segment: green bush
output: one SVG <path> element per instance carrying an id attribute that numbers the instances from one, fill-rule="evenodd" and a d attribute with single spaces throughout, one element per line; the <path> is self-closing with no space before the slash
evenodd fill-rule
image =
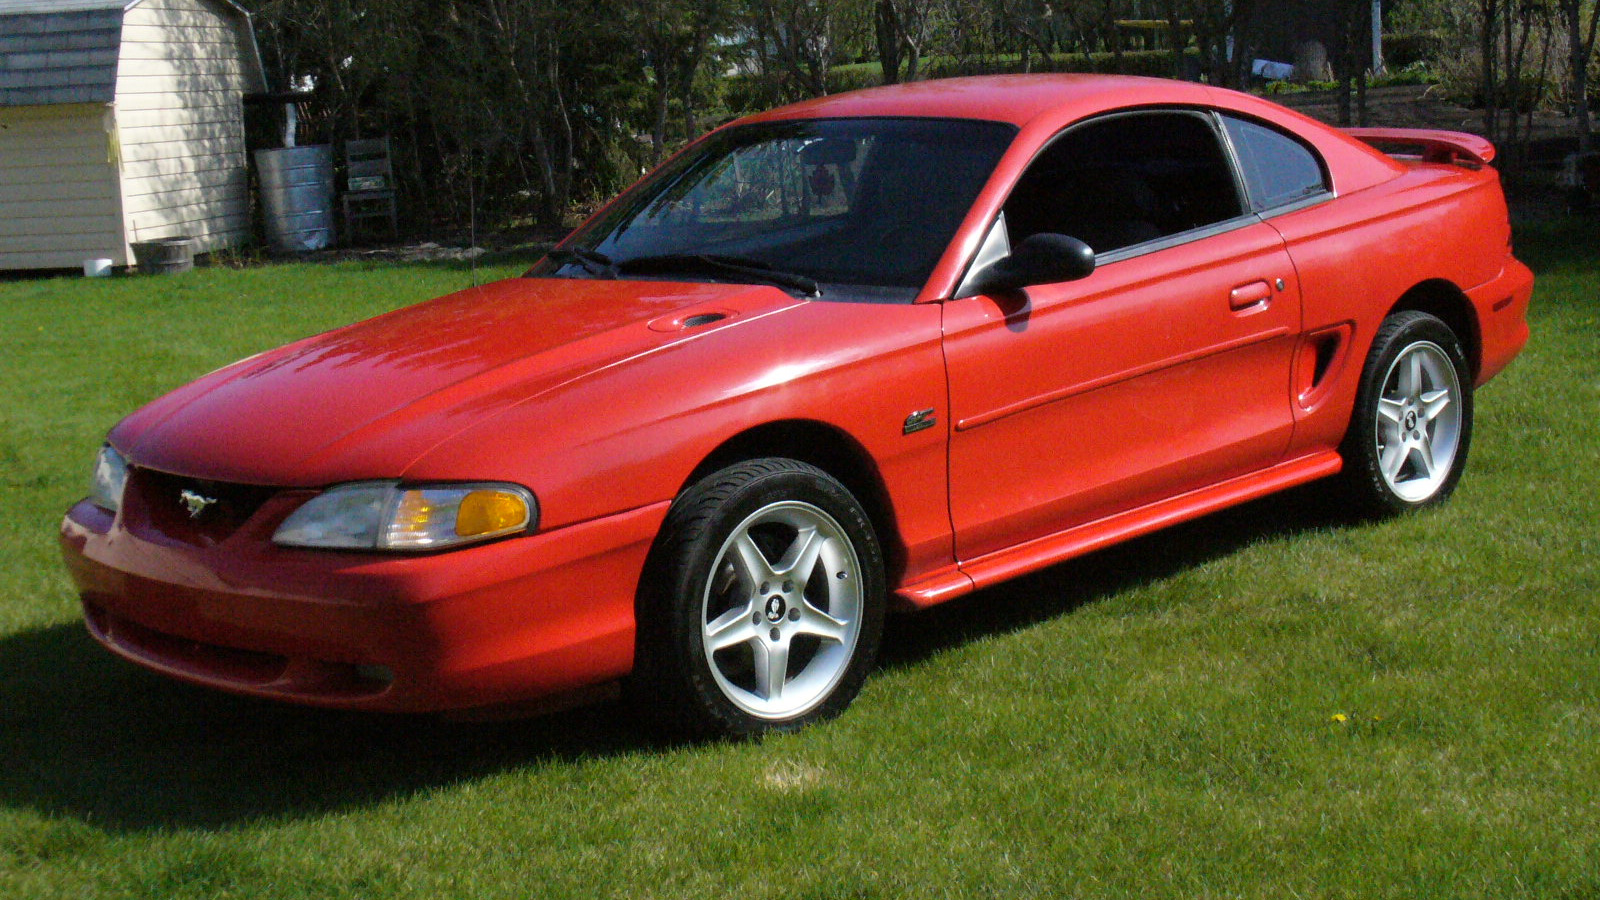
<path id="1" fill-rule="evenodd" d="M 1047 62 L 1037 57 L 1030 58 L 1030 69 L 1035 72 L 1051 71 L 1056 72 L 1135 75 L 1171 77 L 1178 68 L 1175 51 L 1169 50 L 1123 52 L 1119 55 L 1108 52 L 1100 52 L 1086 55 L 1081 53 L 1054 53 Z M 960 59 L 950 58 L 932 58 L 925 63 L 925 70 L 932 77 L 949 77 L 963 75 L 1014 74 L 1024 72 L 1024 59 L 1018 54 L 1009 54 L 996 57 Z M 1196 56 L 1196 50 L 1182 51 L 1188 56 Z"/>
<path id="2" fill-rule="evenodd" d="M 723 81 L 721 96 L 722 101 L 731 116 L 735 117 L 760 111 L 780 104 L 783 99 L 778 85 L 757 75 L 740 74 L 726 77 Z"/>
<path id="3" fill-rule="evenodd" d="M 1409 68 L 1369 78 L 1368 88 L 1377 88 L 1407 85 L 1429 85 L 1439 82 L 1438 74 L 1418 64 Z M 1261 87 L 1260 93 L 1269 96 L 1287 95 L 1323 91 L 1332 91 L 1340 89 L 1340 82 L 1331 80 L 1314 80 L 1305 82 L 1283 81 L 1270 81 Z"/>
<path id="4" fill-rule="evenodd" d="M 1128 51 L 1118 56 L 1109 52 L 1053 54 L 1048 61 L 1032 55 L 1028 68 L 1034 73 L 1051 72 L 1138 75 L 1170 78 L 1178 67 L 1174 50 Z M 1018 53 L 997 56 L 963 57 L 936 56 L 923 58 L 919 65 L 918 80 L 967 76 L 1023 73 L 1025 60 Z M 787 99 L 780 84 L 757 75 L 739 74 L 721 79 L 720 100 L 730 115 L 748 114 L 780 105 Z M 835 94 L 882 85 L 882 66 L 876 62 L 859 62 L 832 67 L 829 74 L 829 94 Z M 1192 69 L 1198 52 L 1188 49 L 1183 54 L 1191 59 L 1186 65 Z"/>
<path id="5" fill-rule="evenodd" d="M 1496 105 L 1502 109 L 1510 109 L 1521 114 L 1537 108 L 1555 108 L 1564 102 L 1566 90 L 1563 77 L 1556 66 L 1546 66 L 1546 75 L 1542 80 L 1537 74 L 1540 67 L 1537 59 L 1529 59 L 1521 77 L 1516 79 L 1501 79 L 1496 88 Z M 1439 81 L 1445 97 L 1455 103 L 1475 109 L 1484 108 L 1489 93 L 1484 87 L 1480 53 L 1474 49 L 1442 57 L 1438 63 Z"/>
<path id="6" fill-rule="evenodd" d="M 1541 106 L 1548 106 L 1562 90 L 1562 85 L 1556 80 L 1547 78 L 1542 80 L 1534 75 L 1525 75 L 1514 81 L 1502 80 L 1498 87 L 1497 104 L 1499 108 L 1513 110 L 1518 114 L 1525 114 Z M 1451 100 L 1473 109 L 1482 109 L 1488 101 L 1480 79 L 1469 83 L 1456 83 L 1448 95 Z"/>
<path id="7" fill-rule="evenodd" d="M 882 85 L 882 65 L 876 62 L 867 62 L 835 67 L 830 70 L 828 80 L 830 93 L 840 93 Z"/>
<path id="8" fill-rule="evenodd" d="M 1431 63 L 1440 59 L 1447 50 L 1446 38 L 1437 32 L 1425 32 L 1387 34 L 1383 40 L 1384 61 L 1390 68 L 1403 69 L 1418 63 Z"/>
<path id="9" fill-rule="evenodd" d="M 1425 85 L 1436 84 L 1441 80 L 1439 75 L 1429 64 L 1422 62 L 1417 62 L 1403 68 L 1391 67 L 1387 73 L 1373 79 L 1370 84 L 1376 87 L 1406 85 Z"/>

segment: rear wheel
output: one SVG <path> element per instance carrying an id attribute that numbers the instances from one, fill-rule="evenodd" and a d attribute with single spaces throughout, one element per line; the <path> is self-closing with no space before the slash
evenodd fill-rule
<path id="1" fill-rule="evenodd" d="M 1473 402 L 1470 372 L 1460 341 L 1446 324 L 1430 314 L 1405 310 L 1388 317 L 1380 328 L 1364 370 L 1352 422 L 1343 447 L 1346 470 L 1345 480 L 1353 499 L 1368 513 L 1390 514 L 1440 503 L 1454 490 L 1466 463 L 1473 421 Z"/>
<path id="2" fill-rule="evenodd" d="M 752 460 L 714 473 L 684 492 L 669 514 L 641 596 L 637 689 L 674 724 L 695 734 L 742 735 L 797 728 L 842 711 L 857 693 L 876 655 L 885 610 L 881 552 L 868 517 L 850 492 L 825 472 L 791 459 Z"/>

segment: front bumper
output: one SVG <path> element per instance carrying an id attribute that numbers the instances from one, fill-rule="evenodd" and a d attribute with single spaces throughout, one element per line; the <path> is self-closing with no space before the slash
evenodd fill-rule
<path id="1" fill-rule="evenodd" d="M 534 700 L 616 680 L 632 669 L 634 643 L 634 597 L 647 553 L 669 505 L 661 503 L 544 533 L 421 556 L 303 550 L 274 546 L 271 529 L 302 499 L 285 495 L 270 500 L 236 530 L 219 540 L 175 540 L 133 497 L 116 517 L 84 500 L 64 518 L 59 536 L 67 566 L 83 600 L 89 630 L 106 648 L 136 663 L 182 680 L 243 694 L 329 707 L 406 712 L 457 710 Z"/>

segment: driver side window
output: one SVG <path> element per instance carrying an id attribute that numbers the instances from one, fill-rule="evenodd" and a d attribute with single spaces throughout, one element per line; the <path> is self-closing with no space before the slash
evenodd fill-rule
<path id="1" fill-rule="evenodd" d="M 1201 114 L 1178 111 L 1154 111 L 1112 116 L 1082 124 L 1061 135 L 1034 160 L 1003 207 L 1012 247 L 1033 234 L 1047 232 L 1066 234 L 1086 242 L 1097 255 L 1219 223 L 1244 214 L 1228 158 L 1210 120 Z"/>

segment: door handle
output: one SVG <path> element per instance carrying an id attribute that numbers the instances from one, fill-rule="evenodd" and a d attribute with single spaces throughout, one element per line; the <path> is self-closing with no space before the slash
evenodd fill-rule
<path id="1" fill-rule="evenodd" d="M 1272 294 L 1272 287 L 1266 280 L 1260 280 L 1233 288 L 1229 297 L 1230 308 L 1235 311 L 1243 310 L 1260 305 L 1264 306 L 1270 301 Z"/>

